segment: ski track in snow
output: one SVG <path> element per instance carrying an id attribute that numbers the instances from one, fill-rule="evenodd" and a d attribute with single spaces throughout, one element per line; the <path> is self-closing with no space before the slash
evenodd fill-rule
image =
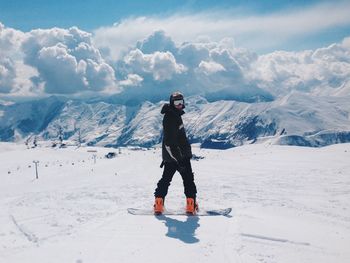
<path id="1" fill-rule="evenodd" d="M 30 231 L 24 229 L 23 227 L 19 225 L 13 215 L 10 215 L 10 218 L 11 220 L 22 234 L 28 239 L 28 241 L 35 243 L 39 242 L 38 241 L 38 238 L 33 234 L 29 232 Z"/>
<path id="2" fill-rule="evenodd" d="M 127 207 L 150 208 L 153 204 L 153 190 L 163 171 L 159 167 L 161 153 L 159 149 L 141 150 L 122 149 L 122 153 L 111 160 L 102 157 L 112 149 L 100 148 L 80 148 L 54 149 L 42 147 L 30 149 L 12 143 L 0 143 L 0 226 L 0 262 L 35 262 L 153 262 L 156 256 L 165 256 L 168 262 L 188 262 L 194 259 L 199 262 L 313 262 L 317 263 L 328 262 L 346 263 L 350 261 L 348 246 L 350 242 L 350 144 L 335 145 L 323 148 L 284 147 L 265 144 L 244 146 L 223 151 L 201 149 L 194 147 L 195 154 L 206 158 L 192 162 L 198 191 L 199 206 L 208 209 L 233 207 L 231 217 L 137 216 L 127 214 Z M 179 175 L 175 175 L 165 205 L 171 209 L 184 209 L 183 185 Z M 39 160 L 39 180 L 35 179 L 33 160 Z M 93 154 L 97 155 L 96 164 L 93 159 Z M 87 150 L 97 150 L 96 154 Z"/>

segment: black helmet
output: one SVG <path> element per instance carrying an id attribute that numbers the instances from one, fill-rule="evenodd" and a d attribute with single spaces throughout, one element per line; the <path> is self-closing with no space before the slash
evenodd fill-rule
<path id="1" fill-rule="evenodd" d="M 184 97 L 182 93 L 177 91 L 177 92 L 172 93 L 169 100 L 171 106 L 174 106 L 174 101 L 181 100 L 183 100 L 183 108 L 185 108 L 185 106 Z"/>

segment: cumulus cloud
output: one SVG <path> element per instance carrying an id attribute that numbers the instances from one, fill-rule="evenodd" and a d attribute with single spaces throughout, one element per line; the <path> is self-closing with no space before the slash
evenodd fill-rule
<path id="1" fill-rule="evenodd" d="M 261 90 L 246 77 L 245 71 L 249 70 L 251 63 L 257 59 L 257 55 L 247 50 L 236 47 L 232 38 L 225 38 L 217 42 L 203 41 L 205 42 L 187 42 L 176 46 L 171 37 L 164 32 L 157 31 L 153 33 L 148 37 L 136 43 L 135 48 L 128 52 L 118 63 L 120 78 L 125 80 L 120 83 L 125 87 L 122 95 L 126 97 L 137 97 L 150 100 L 155 100 L 167 97 L 172 90 L 181 90 L 187 95 L 201 94 L 208 97 L 215 93 L 215 99 L 242 99 L 263 94 L 268 96 L 267 92 Z M 138 80 L 143 80 L 140 89 L 129 89 L 133 86 L 139 86 L 141 81 L 132 81 L 131 76 L 138 76 Z M 136 47 L 145 48 L 145 53 Z M 160 40 L 159 44 L 156 40 Z"/>
<path id="2" fill-rule="evenodd" d="M 0 22 L 0 57 L 4 58 L 5 57 L 11 57 L 16 58 L 16 56 L 19 50 L 21 42 L 23 39 L 25 34 L 23 32 L 10 28 L 8 28 Z"/>
<path id="3" fill-rule="evenodd" d="M 87 86 L 87 82 L 84 76 L 86 65 L 85 61 L 81 60 L 78 62 L 74 56 L 70 55 L 65 45 L 59 43 L 54 46 L 46 47 L 42 47 L 35 58 L 35 63 L 31 64 L 36 66 L 40 74 L 41 79 L 45 82 L 45 92 L 50 93 L 73 93 L 84 90 L 84 87 Z"/>
<path id="4" fill-rule="evenodd" d="M 26 33 L 6 27 L 0 23 L 0 93 L 19 96 L 33 96 L 49 94 L 72 94 L 84 92 L 119 92 L 116 81 L 114 68 L 105 61 L 100 52 L 92 43 L 90 33 L 80 30 L 76 27 L 65 29 L 58 28 L 46 29 L 37 29 Z"/>
<path id="5" fill-rule="evenodd" d="M 0 24 L 0 94 L 8 94 L 16 92 L 22 89 L 29 89 L 30 83 L 28 80 L 24 80 L 23 77 L 29 75 L 25 73 L 32 71 L 24 70 L 28 68 L 22 66 L 22 54 L 20 48 L 20 46 L 25 36 L 23 32 L 10 28 L 5 27 L 1 22 Z"/>
<path id="6" fill-rule="evenodd" d="M 99 92 L 105 90 L 113 90 L 117 91 L 115 75 L 114 69 L 110 65 L 105 62 L 97 48 L 93 46 L 91 39 L 91 34 L 83 31 L 75 27 L 68 29 L 53 28 L 44 30 L 40 29 L 34 30 L 28 33 L 22 45 L 25 63 L 37 69 L 38 71 L 37 85 L 43 83 L 45 92 L 51 94 L 73 94 L 78 92 L 91 91 Z"/>
<path id="7" fill-rule="evenodd" d="M 143 80 L 144 79 L 140 76 L 136 74 L 128 74 L 126 79 L 119 82 L 119 85 L 124 86 L 133 86 L 135 87 L 140 86 Z"/>
<path id="8" fill-rule="evenodd" d="M 9 93 L 14 85 L 14 80 L 16 76 L 16 72 L 15 69 L 14 64 L 10 59 L 6 58 L 0 58 L 0 93 Z"/>
<path id="9" fill-rule="evenodd" d="M 198 67 L 200 71 L 207 75 L 212 75 L 210 74 L 216 73 L 222 71 L 226 71 L 226 69 L 220 64 L 212 61 L 210 62 L 205 61 L 201 61 Z"/>
<path id="10" fill-rule="evenodd" d="M 144 54 L 151 54 L 158 51 L 160 52 L 164 52 L 168 51 L 172 53 L 176 52 L 176 45 L 169 35 L 168 37 L 165 32 L 161 30 L 160 31 L 156 31 L 146 38 L 142 40 L 137 42 L 136 47 L 141 50 Z"/>
<path id="11" fill-rule="evenodd" d="M 141 43 L 150 43 L 147 48 L 149 55 L 138 49 L 133 49 L 121 59 L 123 65 L 120 72 L 128 87 L 140 85 L 139 81 L 132 82 L 129 76 L 137 75 L 142 81 L 141 88 L 132 91 L 133 96 L 139 96 L 143 98 L 152 99 L 152 93 L 166 97 L 171 90 L 182 89 L 187 95 L 200 94 L 217 99 L 234 99 L 250 101 L 254 98 L 266 100 L 285 95 L 294 90 L 317 93 L 325 93 L 341 87 L 350 79 L 350 52 L 348 38 L 337 44 L 333 44 L 328 47 L 298 52 L 277 51 L 264 55 L 259 55 L 246 49 L 236 47 L 235 42 L 230 38 L 225 38 L 220 41 L 188 42 L 178 45 L 174 45 L 172 39 L 164 32 L 153 33 L 136 45 L 142 47 Z M 124 95 L 128 94 L 129 90 L 125 88 Z M 159 44 L 153 39 L 159 39 Z M 157 47 L 161 50 L 166 52 L 157 51 Z"/>
<path id="12" fill-rule="evenodd" d="M 198 66 L 201 62 L 202 61 L 206 61 L 210 59 L 210 48 L 207 43 L 185 43 L 180 46 L 177 52 L 177 57 L 179 61 L 180 62 L 184 64 L 188 67 L 190 68 L 194 68 Z"/>
<path id="13" fill-rule="evenodd" d="M 186 71 L 186 69 L 184 65 L 176 63 L 176 60 L 173 54 L 168 51 L 166 52 L 161 52 L 157 51 L 152 54 L 143 54 L 141 50 L 137 49 L 131 51 L 124 59 L 125 63 L 131 67 L 133 71 L 140 74 L 149 73 L 153 75 L 154 80 L 158 81 L 162 81 L 171 79 L 174 74 L 180 74 Z"/>
<path id="14" fill-rule="evenodd" d="M 280 51 L 261 56 L 257 60 L 252 66 L 255 68 L 252 78 L 260 83 L 261 86 L 275 94 L 283 95 L 293 90 L 297 90 L 307 92 L 325 93 L 341 87 L 350 79 L 350 47 L 347 43 L 347 38 L 341 44 L 333 44 L 327 47 L 313 50 L 298 52 L 284 52 Z"/>

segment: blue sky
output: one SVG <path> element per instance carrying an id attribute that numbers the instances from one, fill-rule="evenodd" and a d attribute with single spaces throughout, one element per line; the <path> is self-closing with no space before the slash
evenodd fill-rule
<path id="1" fill-rule="evenodd" d="M 168 15 L 175 12 L 198 12 L 216 9 L 222 9 L 233 8 L 238 9 L 242 12 L 240 16 L 259 14 L 265 14 L 277 11 L 282 9 L 301 8 L 309 6 L 316 3 L 327 2 L 323 1 L 310 0 L 306 1 L 298 0 L 281 1 L 275 0 L 263 1 L 241 0 L 218 0 L 214 1 L 210 0 L 202 0 L 198 1 L 192 0 L 164 0 L 160 1 L 150 0 L 135 0 L 127 1 L 105 0 L 86 0 L 64 1 L 32 0 L 33 1 L 13 0 L 9 1 L 5 0 L 1 0 L 0 21 L 9 26 L 18 29 L 26 31 L 36 28 L 63 27 L 77 26 L 85 30 L 92 30 L 101 26 L 106 26 L 114 23 L 121 19 L 131 16 L 164 15 Z"/>
<path id="2" fill-rule="evenodd" d="M 112 24 L 124 18 L 135 16 L 161 15 L 165 16 L 178 12 L 183 12 L 194 13 L 203 11 L 233 9 L 240 11 L 234 14 L 239 16 L 267 14 L 281 10 L 304 8 L 315 4 L 330 1 L 310 0 L 291 0 L 287 1 L 271 0 L 264 1 L 240 0 L 180 0 L 164 0 L 160 1 L 150 0 L 135 0 L 127 1 L 105 0 L 86 0 L 64 1 L 32 0 L 33 1 L 13 0 L 9 1 L 5 0 L 1 0 L 0 19 L 5 25 L 26 31 L 37 28 L 64 27 L 77 26 L 85 30 L 92 30 L 98 27 Z"/>

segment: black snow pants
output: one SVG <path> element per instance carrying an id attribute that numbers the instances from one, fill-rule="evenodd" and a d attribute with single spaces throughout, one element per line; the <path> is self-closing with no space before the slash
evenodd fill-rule
<path id="1" fill-rule="evenodd" d="M 155 191 L 154 196 L 163 198 L 167 195 L 169 186 L 176 171 L 180 172 L 183 181 L 184 189 L 184 193 L 187 198 L 192 198 L 196 199 L 196 195 L 197 191 L 196 186 L 194 182 L 194 176 L 189 158 L 184 160 L 180 163 L 181 169 L 179 169 L 179 165 L 175 162 L 164 162 L 164 168 L 162 178 L 158 181 L 157 187 Z"/>

